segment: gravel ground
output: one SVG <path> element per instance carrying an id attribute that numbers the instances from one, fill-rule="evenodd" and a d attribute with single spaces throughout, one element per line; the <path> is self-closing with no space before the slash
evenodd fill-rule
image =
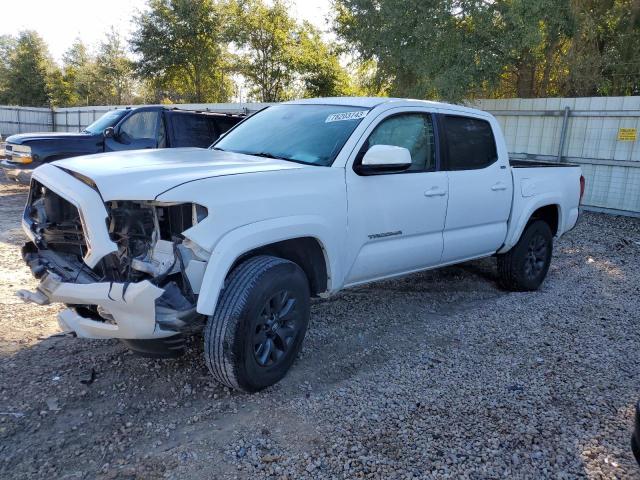
<path id="1" fill-rule="evenodd" d="M 194 338 L 186 356 L 177 360 L 147 360 L 131 355 L 117 341 L 89 341 L 57 336 L 56 307 L 36 307 L 22 303 L 12 295 L 16 289 L 36 286 L 19 257 L 19 218 L 27 190 L 5 183 L 0 190 L 0 478 L 128 479 L 133 478 L 479 478 L 640 478 L 629 447 L 633 403 L 639 398 L 640 333 L 637 322 L 640 300 L 640 220 L 585 213 L 578 227 L 558 242 L 547 282 L 538 293 L 506 293 L 495 288 L 495 263 L 490 259 L 351 290 L 313 304 L 312 321 L 303 353 L 283 382 L 259 394 L 246 395 L 228 391 L 210 379 L 202 358 L 202 338 Z"/>

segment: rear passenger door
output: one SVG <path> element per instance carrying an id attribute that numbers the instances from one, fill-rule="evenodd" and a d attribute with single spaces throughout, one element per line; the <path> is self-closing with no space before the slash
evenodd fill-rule
<path id="1" fill-rule="evenodd" d="M 212 144 L 218 136 L 213 116 L 202 114 L 175 111 L 171 113 L 171 147 L 195 147 L 206 148 Z"/>
<path id="2" fill-rule="evenodd" d="M 449 191 L 447 211 L 443 239 L 444 245 L 442 263 L 449 263 L 492 254 L 502 245 L 506 237 L 507 225 L 512 203 L 512 180 L 510 171 L 507 167 L 508 159 L 499 157 L 491 123 L 484 118 L 450 113 L 441 113 L 438 117 L 442 140 L 443 166 L 448 176 Z"/>

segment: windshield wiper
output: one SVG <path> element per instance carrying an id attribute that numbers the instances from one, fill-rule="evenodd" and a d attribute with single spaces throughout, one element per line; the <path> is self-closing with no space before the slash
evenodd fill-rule
<path id="1" fill-rule="evenodd" d="M 225 150 L 219 147 L 212 147 L 212 150 L 222 151 L 226 151 Z"/>
<path id="2" fill-rule="evenodd" d="M 247 153 L 247 155 L 249 155 L 266 158 L 283 160 L 288 161 L 294 161 L 290 159 L 282 156 L 278 156 L 268 152 L 257 152 L 255 153 Z"/>

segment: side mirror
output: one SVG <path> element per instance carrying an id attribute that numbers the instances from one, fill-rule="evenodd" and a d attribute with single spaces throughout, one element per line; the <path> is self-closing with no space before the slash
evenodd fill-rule
<path id="1" fill-rule="evenodd" d="M 358 173 L 364 175 L 370 175 L 378 173 L 383 173 L 400 172 L 406 170 L 411 166 L 412 160 L 410 151 L 407 148 L 388 145 L 375 145 L 368 149 L 363 158 L 361 163 L 358 167 Z"/>
<path id="2" fill-rule="evenodd" d="M 104 130 L 103 134 L 104 138 L 111 138 L 115 137 L 115 131 L 114 127 L 108 127 Z"/>

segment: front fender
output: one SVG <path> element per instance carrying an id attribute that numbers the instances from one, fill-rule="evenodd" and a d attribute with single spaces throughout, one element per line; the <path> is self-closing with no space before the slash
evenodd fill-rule
<path id="1" fill-rule="evenodd" d="M 197 312 L 204 315 L 212 315 L 215 310 L 219 295 L 224 286 L 224 282 L 232 266 L 239 257 L 257 248 L 277 242 L 300 237 L 312 237 L 318 240 L 324 251 L 328 277 L 328 289 L 332 291 L 332 278 L 339 278 L 338 265 L 336 252 L 338 247 L 329 227 L 323 221 L 321 217 L 313 216 L 294 216 L 266 220 L 249 224 L 230 231 L 219 240 L 214 247 L 207 265 L 200 290 L 200 294 L 197 305 Z"/>

